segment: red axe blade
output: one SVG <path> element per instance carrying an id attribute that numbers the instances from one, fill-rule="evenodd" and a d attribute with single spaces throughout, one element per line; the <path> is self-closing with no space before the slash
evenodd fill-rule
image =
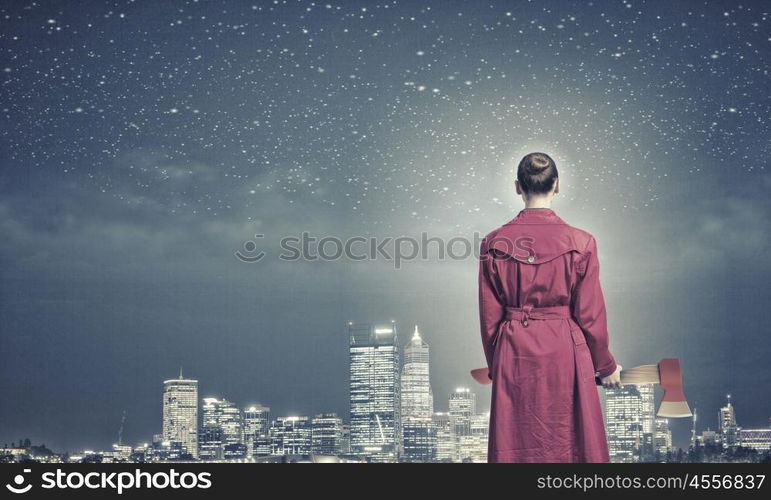
<path id="1" fill-rule="evenodd" d="M 663 398 L 660 406 L 657 415 L 663 417 L 679 418 L 692 416 L 683 391 L 682 373 L 679 360 L 675 358 L 667 358 L 661 360 L 658 366 L 659 370 L 660 384 L 664 392 Z"/>
<path id="2" fill-rule="evenodd" d="M 489 372 L 488 368 L 477 368 L 479 369 L 474 369 L 470 372 L 475 381 L 482 385 L 487 385 L 493 383 L 489 376 Z"/>

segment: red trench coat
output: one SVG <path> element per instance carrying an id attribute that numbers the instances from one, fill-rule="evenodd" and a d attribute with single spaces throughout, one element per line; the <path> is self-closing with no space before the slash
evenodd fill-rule
<path id="1" fill-rule="evenodd" d="M 492 392 L 488 462 L 608 462 L 609 457 L 595 374 L 603 377 L 615 372 L 616 363 L 608 348 L 605 305 L 600 285 L 596 240 L 588 233 L 568 225 L 550 209 L 524 209 L 511 221 L 486 236 L 481 245 L 479 277 L 479 302 L 482 341 L 492 383 Z"/>

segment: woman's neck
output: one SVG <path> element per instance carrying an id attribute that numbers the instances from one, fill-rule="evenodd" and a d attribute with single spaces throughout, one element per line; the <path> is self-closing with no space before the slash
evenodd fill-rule
<path id="1" fill-rule="evenodd" d="M 546 198 L 542 197 L 533 197 L 525 200 L 525 209 L 551 209 L 551 199 Z"/>

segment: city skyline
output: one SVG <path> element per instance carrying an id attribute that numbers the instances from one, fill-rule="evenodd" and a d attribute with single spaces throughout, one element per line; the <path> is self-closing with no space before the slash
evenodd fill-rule
<path id="1" fill-rule="evenodd" d="M 285 432 L 293 433 L 292 439 L 297 439 L 297 431 L 306 433 L 304 439 L 306 448 L 292 448 L 299 444 L 294 441 L 285 448 L 269 441 L 255 440 L 255 457 L 264 459 L 273 456 L 320 453 L 330 455 L 330 442 L 333 451 L 340 450 L 341 439 L 345 440 L 342 431 L 351 429 L 337 413 L 324 413 L 311 416 L 305 415 L 278 416 L 271 420 L 265 412 L 257 417 L 264 429 L 269 427 L 271 434 L 283 426 Z M 475 396 L 468 388 L 457 388 L 448 398 L 449 412 L 438 411 L 433 414 L 432 421 L 437 426 L 436 461 L 459 461 L 457 445 L 466 446 L 466 450 L 477 450 L 475 461 L 485 461 L 486 435 L 483 443 L 474 438 L 475 428 L 486 427 L 489 413 L 474 414 Z M 692 446 L 703 447 L 718 444 L 728 451 L 739 446 L 768 454 L 771 450 L 771 418 L 766 428 L 747 428 L 738 426 L 730 395 L 726 395 L 726 405 L 718 410 L 720 424 L 717 430 L 707 428 L 695 436 L 695 440 L 686 452 L 686 457 L 695 450 Z M 625 441 L 623 455 L 618 455 L 619 447 L 611 443 L 611 462 L 658 461 L 660 457 L 679 455 L 683 450 L 672 446 L 669 419 L 654 417 L 655 433 L 652 451 L 643 449 L 651 445 L 650 441 L 629 439 L 628 427 L 622 431 L 620 438 Z M 644 411 L 631 419 L 620 419 L 620 425 L 624 420 L 638 427 L 631 429 L 642 437 L 644 427 L 640 423 L 653 413 L 649 395 L 652 386 L 627 386 L 611 392 L 619 399 L 614 415 L 634 407 Z M 137 443 L 136 447 L 116 442 L 109 451 L 87 450 L 71 454 L 71 458 L 89 460 L 95 455 L 110 460 L 130 460 L 136 452 L 147 454 L 150 449 L 148 443 Z M 153 441 L 154 453 L 146 456 L 152 461 L 176 460 L 183 449 L 161 440 L 163 435 L 158 434 L 158 441 Z M 244 407 L 241 416 L 246 427 L 249 412 L 271 411 L 266 406 Z M 244 456 L 202 457 L 202 460 L 229 461 L 244 461 Z M 6 445 L 1 451 L 12 454 L 22 452 L 23 448 Z M 211 404 L 212 400 L 229 403 L 225 398 L 201 398 L 201 404 Z M 347 447 L 340 458 L 345 462 L 354 458 Z M 636 392 L 638 401 L 629 401 Z M 609 418 L 612 412 L 606 411 L 603 418 Z M 452 433 L 457 439 L 447 439 Z M 317 439 L 316 429 L 322 430 Z M 32 446 L 29 440 L 24 446 Z M 691 421 L 697 421 L 695 414 Z M 611 426 L 610 433 L 615 432 Z"/>
<path id="2" fill-rule="evenodd" d="M 235 404 L 222 395 L 198 397 L 198 379 L 184 378 L 181 366 L 178 377 L 163 381 L 162 431 L 153 437 L 152 445 L 137 443 L 136 448 L 122 442 L 123 422 L 111 452 L 101 452 L 112 459 L 127 460 L 138 452 L 154 461 L 183 458 L 220 461 L 238 460 L 272 456 L 317 454 L 364 458 L 368 461 L 430 462 L 435 461 L 486 461 L 489 412 L 477 412 L 477 394 L 468 387 L 456 387 L 447 397 L 447 411 L 435 411 L 431 386 L 431 370 L 429 346 L 416 324 L 411 337 L 400 350 L 396 320 L 384 325 L 348 322 L 351 410 L 361 403 L 363 394 L 374 397 L 373 403 L 349 412 L 348 419 L 334 411 L 312 414 L 278 415 L 262 404 Z M 604 391 L 603 414 L 612 462 L 654 461 L 675 452 L 669 419 L 655 417 L 655 385 L 627 385 L 619 389 Z M 698 412 L 694 409 L 690 447 L 718 442 L 729 450 L 739 445 L 766 451 L 771 447 L 771 417 L 767 427 L 743 427 L 738 424 L 734 406 L 728 393 L 725 405 L 718 410 L 716 431 L 707 427 L 697 433 Z"/>
<path id="3" fill-rule="evenodd" d="M 349 385 L 350 401 L 347 421 L 333 412 L 314 415 L 271 416 L 269 407 L 258 405 L 240 408 L 223 397 L 205 397 L 201 399 L 201 429 L 197 443 L 188 438 L 189 429 L 197 424 L 190 420 L 197 410 L 191 409 L 190 394 L 197 393 L 197 380 L 183 379 L 181 369 L 179 378 L 164 382 L 163 434 L 154 439 L 151 446 L 144 444 L 131 451 L 129 459 L 140 453 L 143 461 L 199 459 L 206 461 L 258 460 L 278 456 L 317 455 L 344 457 L 347 461 L 390 462 L 486 462 L 490 412 L 481 413 L 476 410 L 476 394 L 467 388 L 456 388 L 448 399 L 448 412 L 435 412 L 431 384 L 430 347 L 421 336 L 418 324 L 401 351 L 396 321 L 386 325 L 348 322 L 349 348 Z M 113 446 L 114 452 L 106 454 L 113 459 L 126 456 L 126 447 Z"/>

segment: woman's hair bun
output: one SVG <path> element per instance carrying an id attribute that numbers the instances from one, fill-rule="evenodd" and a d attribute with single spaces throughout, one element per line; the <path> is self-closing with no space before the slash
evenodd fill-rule
<path id="1" fill-rule="evenodd" d="M 550 166 L 550 159 L 544 155 L 540 154 L 534 154 L 530 159 L 530 161 L 527 165 L 528 169 L 528 173 L 539 173 L 546 169 Z"/>
<path id="2" fill-rule="evenodd" d="M 557 167 L 553 159 L 545 153 L 535 152 L 527 155 L 522 159 L 518 167 L 517 177 L 521 188 L 526 194 L 541 194 L 550 192 L 554 186 L 555 182 L 558 177 Z"/>

